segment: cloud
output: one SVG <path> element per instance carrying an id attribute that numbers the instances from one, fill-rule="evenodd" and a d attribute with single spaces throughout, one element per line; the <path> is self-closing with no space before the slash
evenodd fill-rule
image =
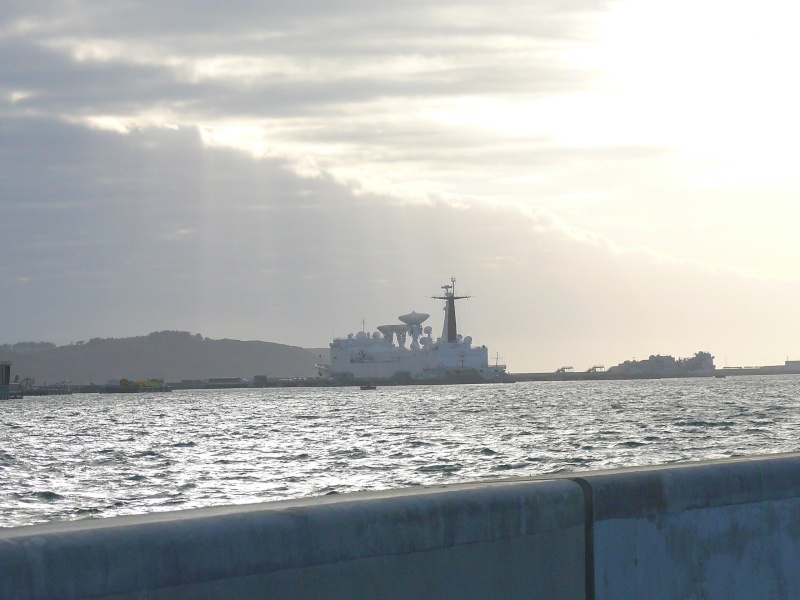
<path id="1" fill-rule="evenodd" d="M 299 178 L 281 159 L 255 159 L 234 150 L 204 148 L 197 130 L 148 129 L 124 135 L 45 120 L 0 121 L 0 178 L 15 200 L 4 199 L 4 243 L 13 258 L 4 263 L 0 287 L 12 316 L 5 334 L 8 340 L 49 339 L 61 342 L 89 337 L 137 335 L 160 329 L 183 329 L 209 336 L 268 340 L 316 347 L 357 328 L 364 317 L 372 328 L 412 309 L 430 313 L 435 326 L 438 304 L 427 297 L 452 275 L 474 298 L 463 308 L 461 322 L 466 331 L 501 354 L 517 370 L 544 370 L 565 364 L 607 362 L 655 352 L 691 353 L 723 336 L 732 319 L 748 318 L 740 332 L 759 326 L 784 340 L 798 330 L 797 320 L 784 314 L 778 334 L 775 311 L 764 311 L 764 299 L 749 292 L 746 280 L 685 265 L 660 264 L 646 255 L 620 255 L 601 238 L 565 235 L 561 222 L 546 211 L 473 203 L 454 209 L 449 203 L 399 204 L 369 193 L 357 195 L 328 174 Z M 792 298 L 793 288 L 788 286 L 770 298 Z"/>
<path id="2" fill-rule="evenodd" d="M 678 80 L 662 70 L 645 78 L 655 87 L 638 89 L 640 78 L 625 78 L 627 94 L 616 95 L 615 55 L 635 74 L 630 39 L 639 40 L 642 57 L 655 51 L 625 20 L 627 2 L 9 2 L 0 18 L 0 225 L 7 256 L 0 288 L 16 318 L 7 336 L 59 340 L 183 329 L 216 336 L 319 345 L 362 316 L 373 322 L 411 309 L 454 274 L 481 297 L 470 325 L 477 339 L 496 341 L 511 363 L 588 362 L 637 352 L 692 352 L 701 338 L 731 339 L 724 326 L 747 314 L 747 332 L 773 331 L 762 353 L 798 332 L 794 318 L 775 326 L 797 278 L 795 177 L 768 143 L 777 136 L 747 137 L 736 144 L 745 159 L 757 140 L 761 160 L 749 163 L 753 176 L 734 189 L 718 184 L 733 172 L 752 173 L 683 141 L 710 120 L 704 114 L 719 96 L 691 105 Z M 756 286 L 779 307 L 748 294 Z M 769 169 L 785 174 L 758 186 Z"/>
<path id="3" fill-rule="evenodd" d="M 355 189 L 417 202 L 434 198 L 503 200 L 503 190 L 467 192 L 450 179 L 477 164 L 516 175 L 534 157 L 556 156 L 552 141 L 537 135 L 486 144 L 486 131 L 447 120 L 466 99 L 482 97 L 527 98 L 576 91 L 593 79 L 593 73 L 573 69 L 557 57 L 562 47 L 588 37 L 587 18 L 607 9 L 607 2 L 539 3 L 522 11 L 511 2 L 486 6 L 477 2 L 462 1 L 433 4 L 414 2 L 398 5 L 369 2 L 326 3 L 309 2 L 223 7 L 210 3 L 168 7 L 147 3 L 72 3 L 68 12 L 58 3 L 37 3 L 28 10 L 16 2 L 0 30 L 0 64 L 4 64 L 0 96 L 9 99 L 0 112 L 10 117 L 54 118 L 118 132 L 157 126 L 201 128 L 206 143 L 286 160 L 301 174 L 328 172 Z"/>

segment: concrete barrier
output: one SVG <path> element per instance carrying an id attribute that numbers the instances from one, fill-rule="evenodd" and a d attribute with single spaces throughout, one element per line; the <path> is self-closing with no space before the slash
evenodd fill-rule
<path id="1" fill-rule="evenodd" d="M 584 498 L 579 485 L 567 480 L 491 483 L 332 496 L 303 500 L 49 524 L 0 530 L 0 599 L 145 598 L 311 598 L 315 599 L 394 598 L 398 599 L 447 598 L 481 599 L 516 598 L 576 599 L 585 597 Z"/>
<path id="2" fill-rule="evenodd" d="M 511 481 L 399 490 L 64 523 L 0 530 L 0 599 L 147 598 L 312 598 L 322 600 L 346 598 L 573 599 L 800 599 L 800 453 L 587 473 Z"/>
<path id="3" fill-rule="evenodd" d="M 790 454 L 591 473 L 571 478 L 582 486 L 587 494 L 587 549 L 587 597 L 599 600 L 629 598 L 669 599 L 800 599 L 800 454 Z"/>

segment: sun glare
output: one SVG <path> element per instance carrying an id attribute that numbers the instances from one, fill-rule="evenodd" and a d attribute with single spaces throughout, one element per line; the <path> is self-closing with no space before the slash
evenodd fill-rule
<path id="1" fill-rule="evenodd" d="M 627 1 L 617 4 L 610 13 L 597 18 L 597 43 L 573 48 L 571 57 L 579 65 L 602 72 L 599 103 L 605 114 L 606 131 L 585 122 L 581 125 L 612 142 L 631 140 L 672 147 L 688 159 L 710 159 L 724 163 L 707 182 L 728 186 L 743 181 L 769 181 L 785 172 L 787 154 L 791 154 L 800 126 L 795 109 L 800 99 L 800 83 L 791 75 L 800 47 L 794 28 L 800 9 L 786 3 L 767 2 L 771 7 L 740 2 L 668 3 Z M 587 96 L 580 99 L 595 104 L 599 99 Z"/>

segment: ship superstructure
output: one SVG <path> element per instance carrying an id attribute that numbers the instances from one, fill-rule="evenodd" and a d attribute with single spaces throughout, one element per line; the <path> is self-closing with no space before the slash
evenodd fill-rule
<path id="1" fill-rule="evenodd" d="M 343 338 L 335 338 L 330 345 L 330 364 L 318 365 L 323 375 L 341 380 L 412 382 L 498 382 L 508 380 L 505 365 L 489 365 L 487 346 L 474 346 L 472 336 L 463 336 L 458 333 L 455 302 L 469 297 L 455 295 L 455 278 L 451 278 L 450 283 L 441 287 L 445 293 L 431 298 L 445 301 L 445 314 L 442 335 L 436 339 L 432 338 L 433 327 L 422 325 L 431 315 L 414 311 L 398 317 L 398 323 L 379 326 L 375 332 L 369 333 L 363 330 Z"/>

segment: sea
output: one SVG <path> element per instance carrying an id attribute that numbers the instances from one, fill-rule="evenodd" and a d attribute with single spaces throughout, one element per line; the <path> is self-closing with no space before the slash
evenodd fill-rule
<path id="1" fill-rule="evenodd" d="M 713 378 L 566 382 L 525 382 L 510 384 L 378 387 L 375 391 L 355 387 L 200 390 L 131 394 L 79 394 L 0 401 L 0 527 L 257 502 L 371 490 L 452 483 L 797 451 L 800 447 L 800 375 Z"/>

